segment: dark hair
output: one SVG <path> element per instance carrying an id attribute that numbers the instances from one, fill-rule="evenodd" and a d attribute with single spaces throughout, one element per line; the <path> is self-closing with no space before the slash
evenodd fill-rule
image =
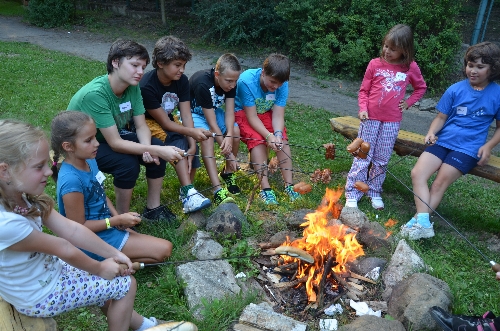
<path id="1" fill-rule="evenodd" d="M 16 186 L 16 174 L 24 168 L 28 160 L 33 157 L 33 153 L 39 145 L 41 141 L 46 140 L 46 136 L 43 130 L 39 128 L 26 123 L 15 120 L 0 120 L 0 163 L 6 163 L 9 167 L 9 171 Z M 41 195 L 35 196 L 26 194 L 26 198 L 32 205 L 26 216 L 31 217 L 36 217 L 41 216 L 42 220 L 46 220 L 50 214 L 54 205 L 54 201 L 47 194 L 43 193 Z M 0 186 L 0 203 L 8 211 L 13 211 L 16 204 L 4 192 Z"/>
<path id="2" fill-rule="evenodd" d="M 266 58 L 263 64 L 263 72 L 267 75 L 272 77 L 276 79 L 280 82 L 283 83 L 289 80 L 290 74 L 290 62 L 288 58 L 284 55 L 276 53 L 273 53 Z"/>
<path id="3" fill-rule="evenodd" d="M 493 81 L 500 78 L 500 48 L 495 44 L 491 42 L 482 42 L 469 47 L 466 52 L 464 58 L 464 66 L 463 71 L 465 75 L 465 69 L 469 61 L 477 61 L 480 57 L 483 64 L 490 64 L 490 70 L 489 81 Z"/>
<path id="4" fill-rule="evenodd" d="M 131 40 L 118 39 L 111 45 L 108 56 L 107 61 L 107 70 L 108 74 L 112 73 L 114 69 L 112 62 L 118 58 L 120 65 L 124 58 L 129 59 L 137 55 L 141 60 L 145 60 L 147 65 L 151 61 L 147 49 L 143 45 Z"/>
<path id="5" fill-rule="evenodd" d="M 229 70 L 240 72 L 241 70 L 241 66 L 238 59 L 234 54 L 230 53 L 226 53 L 219 57 L 219 58 L 216 63 L 215 70 L 219 72 L 219 74 L 223 74 L 226 69 L 231 69 Z"/>
<path id="6" fill-rule="evenodd" d="M 181 60 L 186 62 L 190 61 L 192 57 L 191 53 L 183 41 L 173 36 L 166 36 L 159 39 L 155 44 L 152 56 L 152 66 L 158 70 L 158 63 L 166 65 L 175 60 Z"/>
<path id="7" fill-rule="evenodd" d="M 54 117 L 51 123 L 51 148 L 53 152 L 52 178 L 57 182 L 58 172 L 57 164 L 61 156 L 65 156 L 66 153 L 62 146 L 63 142 L 68 142 L 74 144 L 77 136 L 84 125 L 90 122 L 93 123 L 93 119 L 87 114 L 79 111 L 63 111 Z"/>
<path id="8" fill-rule="evenodd" d="M 410 65 L 414 60 L 414 44 L 413 33 L 411 29 L 408 25 L 401 24 L 397 24 L 389 30 L 383 39 L 382 44 L 380 55 L 382 59 L 383 56 L 384 44 L 387 44 L 394 48 L 399 49 L 402 53 L 403 61 L 403 65 L 409 69 Z"/>

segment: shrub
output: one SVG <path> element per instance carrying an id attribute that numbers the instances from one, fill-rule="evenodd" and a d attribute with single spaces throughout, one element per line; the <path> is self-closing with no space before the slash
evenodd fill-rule
<path id="1" fill-rule="evenodd" d="M 74 6 L 73 1 L 63 0 L 30 0 L 27 17 L 29 22 L 34 25 L 46 28 L 50 28 L 62 26 L 69 23 L 72 14 L 74 10 Z"/>
<path id="2" fill-rule="evenodd" d="M 255 44 L 266 45 L 278 45 L 283 44 L 284 21 L 276 15 L 274 8 L 280 0 L 200 0 L 196 5 L 194 14 L 199 18 L 202 25 L 206 31 L 204 38 L 212 41 L 216 41 L 225 46 L 234 46 Z"/>

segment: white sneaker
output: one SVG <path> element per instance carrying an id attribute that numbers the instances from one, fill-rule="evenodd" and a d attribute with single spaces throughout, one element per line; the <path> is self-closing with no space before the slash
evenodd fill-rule
<path id="1" fill-rule="evenodd" d="M 196 189 L 192 188 L 188 190 L 187 195 L 180 194 L 178 198 L 182 201 L 183 207 L 183 213 L 189 213 L 209 207 L 211 205 L 211 201 L 198 192 Z"/>
<path id="2" fill-rule="evenodd" d="M 433 229 L 433 222 L 429 228 L 426 228 L 421 225 L 417 223 L 417 224 L 413 225 L 412 227 L 408 228 L 404 226 L 401 228 L 400 235 L 404 237 L 406 237 L 411 240 L 416 240 L 425 238 L 429 238 L 434 237 L 435 233 Z"/>
<path id="3" fill-rule="evenodd" d="M 346 202 L 345 207 L 354 208 L 358 208 L 357 204 L 357 200 L 355 199 L 346 199 Z"/>
<path id="4" fill-rule="evenodd" d="M 372 207 L 375 209 L 380 210 L 384 209 L 384 205 L 383 201 L 381 197 L 372 197 L 371 199 Z"/>

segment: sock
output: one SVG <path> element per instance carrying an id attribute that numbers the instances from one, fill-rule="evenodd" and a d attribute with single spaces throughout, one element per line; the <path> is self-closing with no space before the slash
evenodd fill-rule
<path id="1" fill-rule="evenodd" d="M 431 225 L 429 217 L 429 213 L 418 213 L 417 216 L 417 223 L 424 227 L 424 228 L 428 228 L 432 226 Z"/>
<path id="2" fill-rule="evenodd" d="M 144 331 L 157 325 L 157 322 L 152 320 L 145 317 L 143 317 L 143 321 L 140 327 L 134 331 Z"/>
<path id="3" fill-rule="evenodd" d="M 180 189 L 183 195 L 186 196 L 187 196 L 188 192 L 191 188 L 194 188 L 193 184 L 188 184 L 190 185 L 182 186 Z"/>
<path id="4" fill-rule="evenodd" d="M 222 188 L 219 186 L 214 192 L 213 190 L 214 195 L 218 193 L 217 192 L 221 190 Z"/>
<path id="5" fill-rule="evenodd" d="M 413 225 L 417 223 L 417 219 L 414 217 L 412 217 L 405 225 L 405 227 L 409 228 L 413 227 Z"/>

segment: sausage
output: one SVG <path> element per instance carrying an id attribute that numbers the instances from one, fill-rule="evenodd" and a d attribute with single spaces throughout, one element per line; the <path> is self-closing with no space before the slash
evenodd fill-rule
<path id="1" fill-rule="evenodd" d="M 347 147 L 347 151 L 355 156 L 360 146 L 363 141 L 361 138 L 355 138 Z"/>
<path id="2" fill-rule="evenodd" d="M 173 330 L 178 331 L 198 331 L 198 329 L 196 325 L 190 322 L 182 321 L 180 322 L 169 322 L 162 324 L 160 324 L 154 327 L 148 329 L 148 331 L 169 331 Z"/>
<path id="3" fill-rule="evenodd" d="M 356 181 L 354 185 L 355 188 L 360 191 L 364 193 L 367 193 L 369 189 L 369 186 L 365 183 L 361 181 Z"/>
<path id="4" fill-rule="evenodd" d="M 293 186 L 293 190 L 298 193 L 301 194 L 305 194 L 311 192 L 312 188 L 312 186 L 311 185 L 304 182 L 299 182 Z"/>
<path id="5" fill-rule="evenodd" d="M 367 156 L 370 150 L 370 143 L 363 141 L 360 146 L 358 151 L 357 155 L 359 158 L 366 159 Z"/>
<path id="6" fill-rule="evenodd" d="M 314 259 L 310 254 L 303 250 L 299 248 L 290 246 L 280 246 L 275 249 L 276 254 L 283 255 L 287 255 L 304 261 L 310 263 L 314 263 Z"/>

